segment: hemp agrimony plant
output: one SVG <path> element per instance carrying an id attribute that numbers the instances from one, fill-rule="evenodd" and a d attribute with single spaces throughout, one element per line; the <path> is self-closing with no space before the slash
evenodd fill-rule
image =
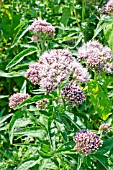
<path id="1" fill-rule="evenodd" d="M 0 113 L 1 118 L 0 123 L 1 138 L 0 143 L 0 159 L 1 161 L 0 168 L 4 170 L 37 170 L 91 170 L 95 169 L 112 170 L 113 166 L 112 157 L 113 159 L 113 122 L 112 118 L 113 106 L 113 83 L 112 79 L 113 69 L 113 58 L 112 49 L 107 45 L 110 44 L 100 42 L 100 39 L 96 39 L 95 32 L 93 38 L 86 42 L 80 40 L 77 44 L 70 48 L 68 43 L 64 46 L 63 44 L 64 40 L 63 36 L 69 33 L 69 37 L 66 37 L 67 41 L 70 37 L 73 45 L 73 40 L 79 38 L 72 31 L 71 26 L 76 27 L 85 33 L 83 26 L 84 22 L 87 17 L 85 14 L 86 9 L 92 10 L 88 4 L 88 1 L 84 2 L 73 1 L 73 3 L 69 2 L 63 4 L 59 1 L 53 4 L 58 8 L 53 8 L 54 12 L 59 16 L 61 11 L 64 10 L 70 15 L 66 21 L 64 15 L 58 17 L 56 21 L 59 21 L 61 17 L 61 23 L 55 25 L 55 18 L 51 20 L 53 16 L 50 7 L 49 1 L 44 3 L 40 6 L 41 1 L 39 4 L 41 13 L 36 17 L 34 17 L 30 26 L 30 21 L 22 27 L 23 31 L 20 35 L 20 30 L 15 36 L 11 48 L 20 52 L 6 65 L 6 70 L 1 72 L 3 77 L 5 77 L 8 83 L 9 93 L 5 98 L 9 98 L 8 105 L 7 114 L 2 116 L 4 109 Z M 107 12 L 112 12 L 111 1 L 106 6 Z M 82 13 L 82 21 L 78 20 L 73 22 L 75 13 L 79 18 Z M 45 11 L 45 7 L 50 12 L 49 14 L 45 12 L 43 17 L 42 13 Z M 19 43 L 21 41 L 27 42 L 26 45 Z M 19 4 L 15 7 L 19 10 Z M 91 1 L 91 4 L 95 4 L 96 2 Z M 85 41 L 88 39 L 84 36 Z M 72 8 L 76 5 L 75 9 Z M 28 41 L 30 37 L 30 42 Z"/>

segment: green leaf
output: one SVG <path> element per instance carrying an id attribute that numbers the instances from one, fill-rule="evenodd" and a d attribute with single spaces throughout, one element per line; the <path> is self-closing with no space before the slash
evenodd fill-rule
<path id="1" fill-rule="evenodd" d="M 74 114 L 66 111 L 64 112 L 66 113 L 61 115 L 65 117 L 69 120 L 70 120 L 71 123 L 79 130 L 82 128 L 86 128 L 84 124 L 83 124 L 79 118 L 80 117 L 77 117 L 77 121 L 75 122 L 74 118 Z M 73 121 L 72 119 L 73 117 Z"/>
<path id="2" fill-rule="evenodd" d="M 110 21 L 109 17 L 105 17 L 104 14 L 101 19 L 99 21 L 95 30 L 94 31 L 94 35 L 92 39 L 96 39 L 95 38 L 105 27 L 109 22 Z"/>
<path id="3" fill-rule="evenodd" d="M 6 73 L 1 70 L 0 71 L 0 77 L 5 77 L 10 78 L 24 76 L 25 74 L 25 72 L 23 71 L 16 72 Z"/>
<path id="4" fill-rule="evenodd" d="M 27 170 L 34 166 L 35 166 L 35 165 L 40 163 L 41 158 L 38 159 L 37 157 L 37 160 L 30 160 L 23 163 L 19 166 L 18 166 L 17 170 Z"/>
<path id="5" fill-rule="evenodd" d="M 21 88 L 20 93 L 26 94 L 26 80 L 25 80 Z"/>
<path id="6" fill-rule="evenodd" d="M 19 110 L 16 112 L 15 112 L 9 124 L 9 134 L 10 142 L 12 145 L 13 136 L 13 132 L 16 122 L 16 120 L 20 118 L 20 116 L 21 118 L 24 113 L 23 111 Z"/>
<path id="7" fill-rule="evenodd" d="M 44 138 L 45 134 L 45 130 L 41 129 L 40 130 L 38 126 L 38 128 L 36 127 L 34 128 L 27 128 L 23 130 L 18 130 L 14 132 L 14 135 L 17 135 L 15 136 L 19 135 L 20 137 L 20 135 L 24 136 L 35 137 L 39 138 L 41 140 Z"/>
<path id="8" fill-rule="evenodd" d="M 0 95 L 0 99 L 7 98 L 10 96 L 8 95 Z"/>
<path id="9" fill-rule="evenodd" d="M 39 169 L 40 170 L 47 170 L 45 169 L 50 170 L 58 170 L 58 169 L 54 163 L 55 162 L 51 161 L 51 159 L 43 159 L 40 164 Z"/>
<path id="10" fill-rule="evenodd" d="M 75 142 L 73 141 L 69 141 L 71 142 L 68 142 L 60 146 L 56 151 L 58 153 L 60 153 L 62 151 L 69 151 L 70 153 L 73 152 L 75 153 L 75 150 L 70 150 L 74 148 L 75 144 Z"/>
<path id="11" fill-rule="evenodd" d="M 52 98 L 48 95 L 36 95 L 33 97 L 29 98 L 25 100 L 19 105 L 18 105 L 16 109 L 18 109 L 24 106 L 26 106 L 30 104 L 34 103 L 40 100 L 47 98 L 47 99 Z"/>
<path id="12" fill-rule="evenodd" d="M 6 67 L 6 70 L 13 67 L 14 66 L 24 59 L 24 57 L 32 54 L 37 51 L 36 48 L 37 47 L 31 47 L 29 48 L 24 50 L 14 57 L 11 61 Z"/>
<path id="13" fill-rule="evenodd" d="M 101 148 L 96 152 L 103 154 L 104 154 L 109 151 L 113 148 L 113 138 L 110 138 L 108 139 L 103 143 L 102 148 Z"/>
<path id="14" fill-rule="evenodd" d="M 45 158 L 49 158 L 53 157 L 56 153 L 56 151 L 49 152 L 47 153 L 40 151 L 39 153 L 41 157 Z"/>
<path id="15" fill-rule="evenodd" d="M 106 156 L 99 154 L 96 153 L 96 154 L 92 156 L 97 159 L 102 165 L 105 170 L 109 170 L 109 168 L 107 158 Z"/>
<path id="16" fill-rule="evenodd" d="M 113 32 L 112 30 L 108 40 L 109 47 L 111 48 L 111 49 L 113 53 Z"/>
<path id="17" fill-rule="evenodd" d="M 62 16 L 60 22 L 65 26 L 67 26 L 70 16 L 70 8 L 68 7 L 64 7 L 62 14 Z"/>
<path id="18" fill-rule="evenodd" d="M 103 20 L 100 20 L 98 24 L 97 23 L 97 27 L 94 31 L 94 35 L 92 39 L 96 39 L 94 38 L 102 31 L 106 24 Z"/>
<path id="19" fill-rule="evenodd" d="M 17 45 L 18 42 L 26 33 L 28 31 L 28 29 L 25 29 L 24 31 L 23 30 L 27 24 L 27 23 L 24 22 L 27 22 L 27 20 L 24 20 L 21 24 L 20 23 L 18 27 L 21 26 L 14 39 L 11 48 L 13 48 L 15 45 Z M 21 26 L 22 25 L 22 26 Z"/>
<path id="20" fill-rule="evenodd" d="M 107 41 L 113 53 L 113 22 L 109 22 L 111 23 L 108 23 L 104 29 L 104 34 Z"/>
<path id="21" fill-rule="evenodd" d="M 0 124 L 2 124 L 4 121 L 6 121 L 10 116 L 14 115 L 12 113 L 1 117 L 0 117 Z M 2 126 L 0 125 L 0 126 Z"/>
<path id="22" fill-rule="evenodd" d="M 27 126 L 29 123 L 31 126 L 32 122 L 30 118 L 21 117 L 23 118 L 21 118 L 17 120 L 16 119 L 16 123 L 15 128 L 21 128 Z"/>

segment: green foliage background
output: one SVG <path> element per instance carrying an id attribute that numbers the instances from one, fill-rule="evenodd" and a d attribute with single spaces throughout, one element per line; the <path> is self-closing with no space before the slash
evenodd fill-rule
<path id="1" fill-rule="evenodd" d="M 91 74 L 91 78 L 89 82 L 84 85 L 82 85 L 86 95 L 86 99 L 82 105 L 74 107 L 66 106 L 62 105 L 58 106 L 58 102 L 59 96 L 57 92 L 52 92 L 45 96 L 43 91 L 39 90 L 39 87 L 32 84 L 25 78 L 25 73 L 28 68 L 28 65 L 39 58 L 39 54 L 42 54 L 45 49 L 40 52 L 37 48 L 37 44 L 31 41 L 31 34 L 27 30 L 28 26 L 32 23 L 32 19 L 40 17 L 47 20 L 49 22 L 55 27 L 55 39 L 49 40 L 47 49 L 61 49 L 68 48 L 76 58 L 77 52 L 83 41 L 87 42 L 90 40 L 96 39 L 104 45 L 109 46 L 113 52 L 113 21 L 111 16 L 102 16 L 102 7 L 108 2 L 104 1 L 94 0 L 90 1 L 86 0 L 83 1 L 79 0 L 22 0 L 11 1 L 9 0 L 1 1 L 0 2 L 0 81 L 0 161 L 0 169 L 5 170 L 51 170 L 74 170 L 78 168 L 81 170 L 90 170 L 94 169 L 113 170 L 113 109 L 113 75 L 105 73 L 94 73 L 90 70 Z M 87 156 L 82 160 L 82 156 L 74 151 L 75 142 L 73 142 L 73 138 L 76 132 L 81 129 L 90 129 L 98 133 L 98 128 L 103 123 L 108 123 L 111 127 L 111 132 L 102 137 L 104 144 L 97 152 Z M 18 106 L 17 110 L 11 110 L 8 105 L 10 95 L 18 92 L 27 93 L 31 94 L 31 98 L 26 100 Z M 38 110 L 35 105 L 35 102 L 46 98 L 50 101 L 46 109 Z"/>

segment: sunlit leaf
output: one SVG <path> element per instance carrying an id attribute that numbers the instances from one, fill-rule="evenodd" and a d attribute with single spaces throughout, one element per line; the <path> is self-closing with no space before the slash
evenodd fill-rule
<path id="1" fill-rule="evenodd" d="M 21 52 L 14 57 L 11 61 L 6 67 L 6 69 L 12 68 L 14 66 L 23 60 L 25 56 L 31 55 L 32 54 L 36 52 L 37 51 L 35 47 L 31 47 L 31 48 L 26 49 Z"/>

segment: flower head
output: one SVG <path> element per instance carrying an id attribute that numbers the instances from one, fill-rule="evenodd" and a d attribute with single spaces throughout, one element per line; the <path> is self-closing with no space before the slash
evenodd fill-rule
<path id="1" fill-rule="evenodd" d="M 111 73 L 109 74 L 113 74 L 113 62 L 109 63 L 107 63 L 104 68 L 106 72 Z"/>
<path id="2" fill-rule="evenodd" d="M 49 23 L 44 20 L 43 20 L 39 18 L 37 19 L 39 20 L 35 19 L 34 18 L 33 24 L 32 22 L 31 26 L 28 27 L 28 30 L 33 32 L 34 34 L 41 33 L 47 34 L 51 37 L 53 37 L 53 33 L 55 32 L 55 28 Z"/>
<path id="3" fill-rule="evenodd" d="M 112 52 L 109 47 L 105 46 L 105 48 L 102 44 L 95 40 L 96 41 L 90 41 L 84 44 L 78 51 L 78 59 L 81 60 L 85 60 L 86 62 L 87 67 L 91 67 L 98 71 L 102 71 L 104 68 L 105 64 L 113 58 Z"/>
<path id="4" fill-rule="evenodd" d="M 46 108 L 47 104 L 48 104 L 48 100 L 47 99 L 43 99 L 43 100 L 36 102 L 36 105 L 37 109 L 42 109 Z"/>
<path id="5" fill-rule="evenodd" d="M 34 84 L 39 84 L 41 88 L 48 90 L 46 91 L 51 91 L 57 89 L 58 86 L 64 81 L 69 81 L 70 78 L 75 81 L 84 82 L 88 81 L 90 77 L 88 72 L 86 68 L 82 68 L 84 67 L 79 63 L 77 62 L 75 58 L 73 58 L 71 54 L 68 50 L 56 49 L 58 50 L 53 50 L 44 52 L 43 54 L 36 63 L 30 65 L 28 71 L 27 69 L 26 78 L 27 78 Z"/>
<path id="6" fill-rule="evenodd" d="M 31 40 L 35 42 L 36 41 L 39 39 L 37 35 L 33 35 L 31 39 Z"/>
<path id="7" fill-rule="evenodd" d="M 100 124 L 99 131 L 102 132 L 110 132 L 110 128 L 109 124 L 102 124 L 101 126 Z"/>
<path id="8" fill-rule="evenodd" d="M 81 90 L 80 86 L 76 84 L 73 82 L 72 82 L 68 84 L 63 88 L 62 89 L 61 94 L 63 98 L 67 101 L 68 101 L 69 104 L 73 105 L 77 104 L 81 104 L 84 100 L 85 96 L 83 91 Z"/>
<path id="9" fill-rule="evenodd" d="M 9 107 L 13 109 L 19 104 L 21 103 L 26 99 L 30 97 L 30 95 L 29 94 L 17 93 L 15 94 L 13 94 L 9 99 Z"/>
<path id="10" fill-rule="evenodd" d="M 90 130 L 79 130 L 76 134 L 75 138 L 74 136 L 74 142 L 75 140 L 76 144 L 74 148 L 76 150 L 77 150 L 78 153 L 82 153 L 83 155 L 87 155 L 92 153 L 92 151 L 96 152 L 99 148 L 100 147 L 102 146 L 103 142 L 98 135 Z"/>
<path id="11" fill-rule="evenodd" d="M 107 13 L 112 12 L 113 12 L 113 0 L 109 0 L 107 4 L 106 5 L 106 12 L 109 12 Z"/>

